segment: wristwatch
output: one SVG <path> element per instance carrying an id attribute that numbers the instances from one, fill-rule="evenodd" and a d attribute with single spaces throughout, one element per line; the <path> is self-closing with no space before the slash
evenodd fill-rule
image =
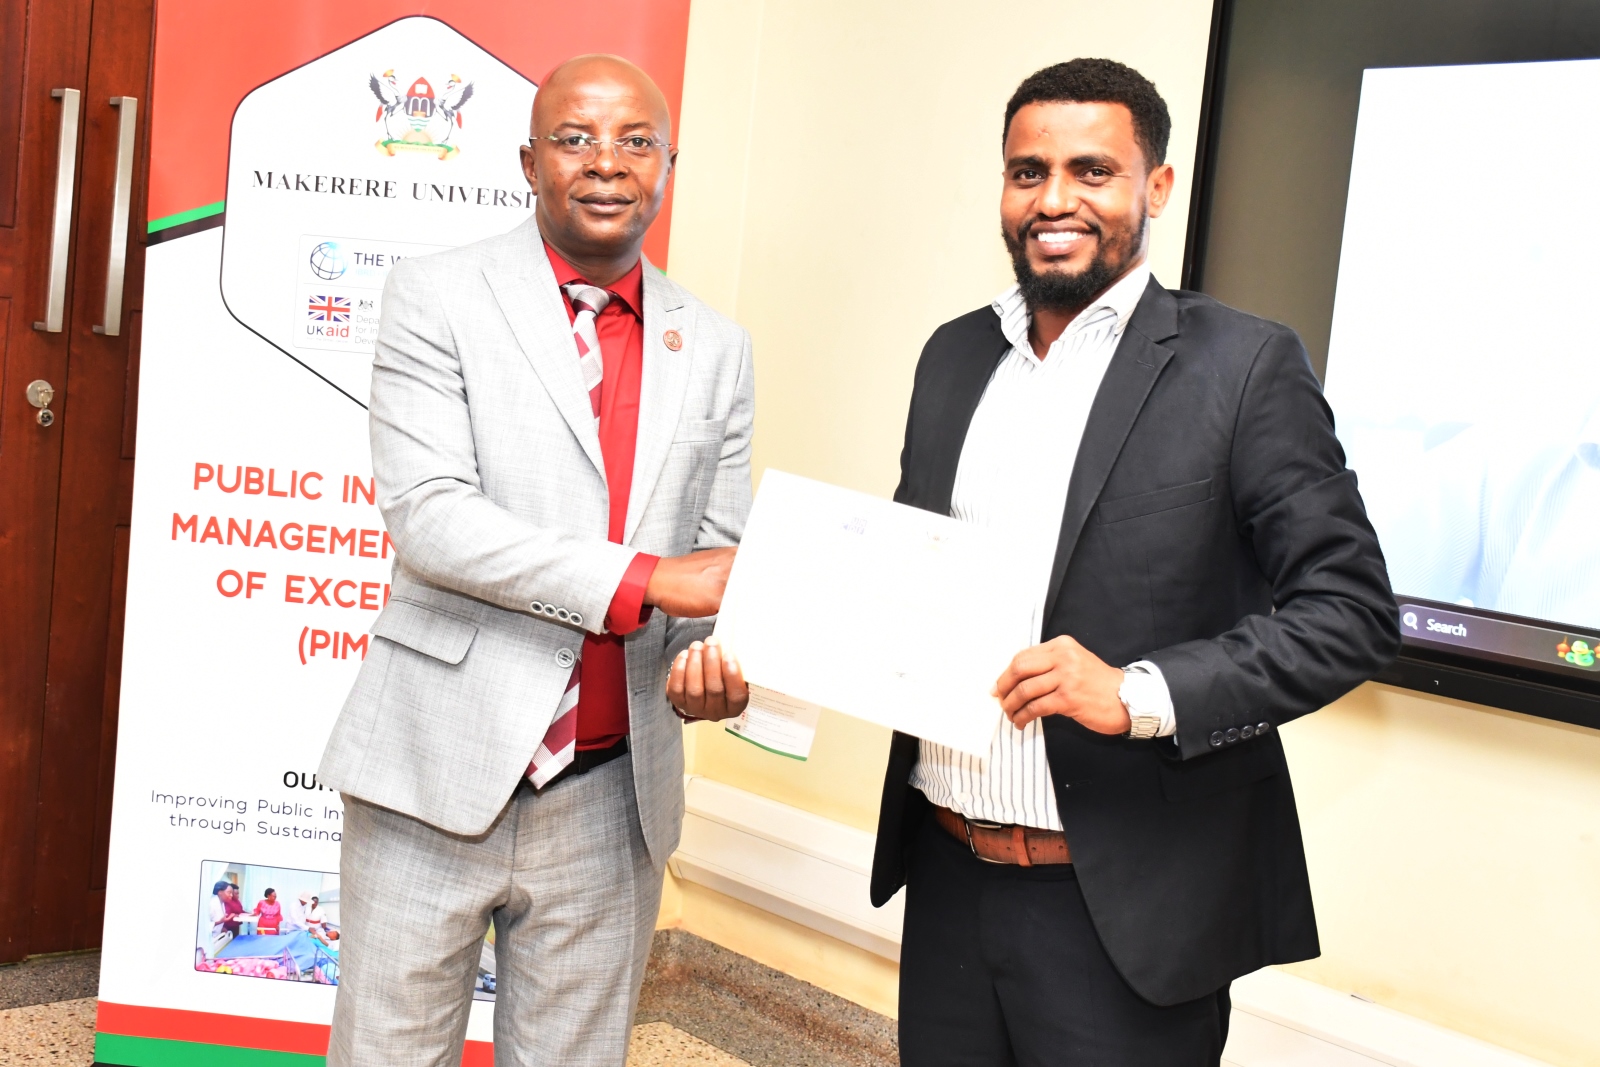
<path id="1" fill-rule="evenodd" d="M 1149 676 L 1149 672 L 1141 666 L 1123 667 L 1125 678 L 1118 694 L 1119 699 L 1130 717 L 1130 728 L 1125 736 L 1131 739 L 1146 740 L 1156 736 L 1162 724 L 1162 716 L 1144 713 L 1129 700 L 1129 676 L 1136 675 Z"/>

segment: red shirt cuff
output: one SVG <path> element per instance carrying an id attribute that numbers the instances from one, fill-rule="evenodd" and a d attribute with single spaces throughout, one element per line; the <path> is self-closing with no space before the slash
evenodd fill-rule
<path id="1" fill-rule="evenodd" d="M 632 632 L 648 621 L 654 609 L 643 604 L 648 582 L 661 557 L 638 552 L 627 568 L 610 604 L 605 621 L 607 631 L 619 635 L 625 635 Z"/>

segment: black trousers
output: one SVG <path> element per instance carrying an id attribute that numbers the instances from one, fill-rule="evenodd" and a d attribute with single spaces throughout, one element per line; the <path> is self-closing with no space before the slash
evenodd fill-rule
<path id="1" fill-rule="evenodd" d="M 1226 1037 L 1230 1004 L 1228 989 L 1178 1006 L 1159 1007 L 1141 999 L 1120 977 L 1097 937 L 1071 865 L 1026 868 L 982 862 L 929 818 L 918 831 L 910 855 L 900 978 L 899 1052 L 906 1067 L 1218 1067 Z"/>

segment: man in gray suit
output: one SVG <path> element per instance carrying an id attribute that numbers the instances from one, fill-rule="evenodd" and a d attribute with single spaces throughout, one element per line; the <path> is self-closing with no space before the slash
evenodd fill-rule
<path id="1" fill-rule="evenodd" d="M 674 655 L 673 700 L 692 717 L 721 718 L 742 710 L 748 694 L 736 665 L 705 642 L 747 513 L 754 392 L 747 332 L 699 302 L 642 259 L 643 236 L 660 209 L 675 159 L 666 100 L 643 72 L 616 57 L 586 56 L 558 67 L 538 92 L 522 167 L 537 196 L 535 217 L 502 237 L 396 265 L 387 282 L 371 390 L 371 444 L 381 509 L 398 552 L 391 599 L 371 629 L 376 639 L 331 735 L 319 776 L 344 796 L 341 977 L 328 1060 L 332 1067 L 458 1063 L 485 935 L 494 923 L 496 1064 L 621 1064 L 658 909 L 664 863 L 678 842 L 683 809 L 681 728 L 662 686 Z"/>

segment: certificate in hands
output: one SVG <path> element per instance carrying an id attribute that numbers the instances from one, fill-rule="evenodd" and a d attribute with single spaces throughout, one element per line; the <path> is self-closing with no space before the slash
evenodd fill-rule
<path id="1" fill-rule="evenodd" d="M 989 529 L 771 469 L 764 475 L 726 589 L 715 633 L 739 662 L 753 693 L 749 710 L 728 729 L 781 754 L 806 757 L 819 708 L 824 707 L 983 757 L 1003 716 L 991 688 L 1015 654 L 1032 643 L 1035 593 L 1018 566 L 1023 554 L 1003 531 Z"/>

